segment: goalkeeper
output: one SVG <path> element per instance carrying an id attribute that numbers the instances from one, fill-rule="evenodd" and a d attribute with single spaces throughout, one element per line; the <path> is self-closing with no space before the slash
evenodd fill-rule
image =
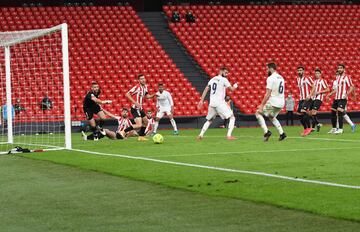
<path id="1" fill-rule="evenodd" d="M 96 82 L 92 82 L 91 89 L 86 95 L 83 102 L 83 109 L 90 126 L 93 133 L 94 140 L 97 140 L 99 135 L 99 131 L 102 127 L 104 122 L 103 120 L 105 119 L 105 114 L 103 110 L 100 105 L 105 104 L 110 104 L 113 102 L 109 100 L 100 100 L 99 98 L 101 91 L 99 86 Z M 99 124 L 100 125 L 96 126 L 96 122 L 94 118 L 94 114 L 96 114 L 100 119 Z"/>

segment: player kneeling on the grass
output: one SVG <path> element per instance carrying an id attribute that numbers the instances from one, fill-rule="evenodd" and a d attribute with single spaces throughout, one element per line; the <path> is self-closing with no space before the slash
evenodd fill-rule
<path id="1" fill-rule="evenodd" d="M 264 141 L 268 141 L 272 133 L 268 129 L 265 122 L 264 116 L 268 117 L 280 134 L 279 141 L 285 140 L 286 136 L 280 123 L 276 118 L 279 113 L 285 104 L 285 94 L 284 96 L 285 88 L 285 82 L 282 76 L 276 72 L 276 64 L 274 63 L 267 64 L 268 73 L 268 77 L 266 83 L 266 93 L 260 105 L 259 105 L 255 115 L 261 127 L 264 131 Z"/>
<path id="2" fill-rule="evenodd" d="M 161 82 L 159 85 L 158 83 L 158 91 L 155 95 L 157 98 L 157 109 L 158 109 L 155 120 L 155 124 L 153 132 L 153 134 L 156 134 L 158 127 L 160 119 L 164 116 L 164 114 L 168 116 L 171 124 L 173 127 L 174 131 L 174 135 L 179 135 L 176 123 L 173 117 L 174 109 L 174 103 L 171 94 L 166 90 L 164 90 L 164 86 Z"/>
<path id="3" fill-rule="evenodd" d="M 317 132 L 319 132 L 322 125 L 318 122 L 317 116 L 317 112 L 320 108 L 322 104 L 325 93 L 329 92 L 330 90 L 326 81 L 321 76 L 321 71 L 318 67 L 316 70 L 315 68 L 315 80 L 312 86 L 311 90 L 310 95 L 313 99 L 312 104 L 310 108 L 310 110 L 312 118 L 312 128 L 314 129 L 316 125 L 316 128 Z"/>
<path id="4" fill-rule="evenodd" d="M 100 139 L 106 136 L 111 139 L 124 139 L 124 136 L 120 134 L 121 131 L 130 126 L 132 126 L 132 123 L 128 117 L 129 112 L 127 108 L 123 108 L 122 110 L 121 117 L 115 115 L 109 112 L 110 111 L 103 110 L 105 114 L 118 121 L 118 127 L 116 131 L 115 132 L 108 129 L 104 129 L 100 131 L 99 138 Z M 82 132 L 84 140 L 94 140 L 94 138 L 93 134 L 86 136 L 85 132 Z M 126 137 L 131 136 L 133 131 L 129 131 L 126 135 Z"/>
<path id="5" fill-rule="evenodd" d="M 138 141 L 139 140 L 148 140 L 144 137 L 145 135 L 145 130 L 148 124 L 148 121 L 145 113 L 142 107 L 143 101 L 144 96 L 148 99 L 155 97 L 154 96 L 154 94 L 152 95 L 149 94 L 147 88 L 145 76 L 143 74 L 139 74 L 138 76 L 138 80 L 139 84 L 135 85 L 132 89 L 127 92 L 125 96 L 130 100 L 133 104 L 131 108 L 131 114 L 133 115 L 135 123 L 134 125 L 130 126 L 123 131 L 119 132 L 124 136 L 127 132 L 134 130 L 140 129 L 138 133 L 139 135 Z M 136 96 L 136 100 L 131 96 Z"/>
<path id="6" fill-rule="evenodd" d="M 202 139 L 206 131 L 211 124 L 213 120 L 218 115 L 223 119 L 229 119 L 229 123 L 227 135 L 227 140 L 232 140 L 237 139 L 231 135 L 234 127 L 235 122 L 235 118 L 233 113 L 230 107 L 225 101 L 226 90 L 227 88 L 231 91 L 234 91 L 237 87 L 236 83 L 232 86 L 226 77 L 229 73 L 227 67 L 221 67 L 220 70 L 219 75 L 212 78 L 208 83 L 202 94 L 200 101 L 198 104 L 198 108 L 201 109 L 208 91 L 210 90 L 210 102 L 206 119 L 207 120 L 204 124 L 200 133 L 198 137 L 198 141 Z"/>
<path id="7" fill-rule="evenodd" d="M 111 100 L 100 100 L 99 98 L 101 91 L 98 84 L 96 82 L 92 82 L 91 89 L 86 95 L 83 102 L 83 109 L 92 131 L 94 139 L 97 140 L 99 132 L 98 130 L 103 127 L 103 119 L 105 119 L 105 114 L 102 109 L 100 105 L 103 104 L 111 104 Z M 97 129 L 96 124 L 94 117 L 94 114 L 98 115 L 100 119 L 99 124 Z"/>

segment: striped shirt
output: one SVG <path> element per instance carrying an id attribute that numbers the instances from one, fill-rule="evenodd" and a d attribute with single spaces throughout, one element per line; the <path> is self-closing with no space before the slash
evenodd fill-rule
<path id="1" fill-rule="evenodd" d="M 318 93 L 323 91 L 328 88 L 328 84 L 327 84 L 326 80 L 325 80 L 321 78 L 322 79 L 316 79 L 314 83 L 315 90 L 314 95 L 314 99 L 321 100 L 322 102 L 325 94 L 326 93 L 322 93 L 318 94 Z"/>
<path id="2" fill-rule="evenodd" d="M 120 117 L 118 120 L 118 127 L 117 132 L 123 131 L 124 130 L 130 126 L 132 126 L 132 125 L 131 121 L 127 118 Z"/>
<path id="3" fill-rule="evenodd" d="M 300 78 L 299 76 L 297 79 L 297 83 L 299 88 L 300 94 L 300 100 L 305 100 L 309 95 L 311 91 L 312 87 L 313 81 L 311 77 L 304 77 L 304 76 Z"/>
<path id="4" fill-rule="evenodd" d="M 147 126 L 145 130 L 145 134 L 147 135 L 153 128 L 153 126 L 155 123 L 155 122 L 154 118 L 148 118 L 148 122 Z"/>
<path id="5" fill-rule="evenodd" d="M 351 79 L 349 76 L 343 75 L 342 76 L 338 75 L 336 78 L 336 82 L 335 80 L 334 83 L 333 89 L 337 90 L 336 91 L 335 98 L 336 100 L 343 99 L 347 99 L 346 95 L 350 87 L 354 85 L 353 84 Z"/>
<path id="6" fill-rule="evenodd" d="M 140 109 L 142 109 L 143 98 L 148 94 L 147 86 L 145 85 L 143 86 L 139 84 L 133 87 L 133 88 L 129 90 L 129 93 L 132 95 L 136 95 L 136 102 L 141 105 Z M 132 108 L 137 109 L 139 108 L 137 107 L 136 107 L 133 103 Z"/>

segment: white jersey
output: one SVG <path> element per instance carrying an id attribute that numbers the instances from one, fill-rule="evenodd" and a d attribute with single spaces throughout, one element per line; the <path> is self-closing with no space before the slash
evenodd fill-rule
<path id="1" fill-rule="evenodd" d="M 271 95 L 268 101 L 271 105 L 272 106 L 278 108 L 283 108 L 285 104 L 285 94 L 284 96 L 285 88 L 285 82 L 282 76 L 275 72 L 267 78 L 267 81 L 266 88 L 271 90 Z"/>
<path id="2" fill-rule="evenodd" d="M 214 77 L 208 82 L 208 85 L 210 89 L 210 104 L 208 104 L 212 107 L 216 107 L 222 104 L 226 104 L 225 99 L 226 92 L 226 88 L 230 87 L 231 85 L 229 81 L 225 78 L 219 75 Z"/>
<path id="3" fill-rule="evenodd" d="M 171 109 L 171 108 L 174 104 L 171 94 L 168 91 L 164 90 L 161 94 L 159 91 L 156 93 L 157 99 L 157 105 L 156 103 L 157 108 L 162 109 Z"/>

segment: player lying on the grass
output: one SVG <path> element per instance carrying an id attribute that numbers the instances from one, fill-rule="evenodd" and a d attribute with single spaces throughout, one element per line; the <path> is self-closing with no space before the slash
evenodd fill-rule
<path id="1" fill-rule="evenodd" d="M 136 85 L 127 92 L 125 96 L 132 102 L 131 110 L 131 114 L 132 114 L 134 118 L 135 124 L 132 125 L 120 132 L 120 134 L 124 137 L 127 132 L 140 129 L 138 132 L 139 136 L 138 140 L 148 140 L 144 137 L 145 135 L 145 130 L 148 124 L 148 121 L 145 113 L 142 107 L 143 101 L 144 96 L 148 99 L 153 98 L 155 94 L 150 95 L 148 92 L 146 82 L 145 76 L 143 74 L 139 74 L 138 76 L 138 80 L 139 84 Z M 134 94 L 136 97 L 136 99 L 133 98 Z"/>
<path id="2" fill-rule="evenodd" d="M 132 125 L 132 123 L 128 117 L 129 112 L 127 108 L 122 108 L 121 117 L 115 115 L 109 112 L 110 111 L 103 110 L 105 114 L 118 121 L 118 127 L 116 131 L 112 131 L 108 129 L 103 129 L 99 131 L 98 139 L 100 139 L 106 136 L 107 137 L 111 139 L 123 139 L 127 137 L 134 135 L 134 131 L 129 131 L 125 136 L 125 137 L 120 134 L 119 132 Z M 86 140 L 95 140 L 94 136 L 93 134 L 87 135 L 82 131 L 82 135 L 85 141 Z"/>
<path id="3" fill-rule="evenodd" d="M 272 133 L 268 129 L 265 121 L 264 116 L 268 117 L 272 123 L 276 128 L 280 134 L 279 141 L 285 140 L 286 136 L 280 123 L 276 118 L 279 113 L 285 104 L 285 94 L 284 96 L 285 88 L 285 82 L 282 76 L 276 72 L 276 63 L 268 63 L 267 66 L 268 77 L 266 83 L 266 93 L 260 105 L 259 105 L 255 115 L 261 127 L 264 131 L 264 141 L 268 141 Z"/>
<path id="4" fill-rule="evenodd" d="M 331 115 L 332 129 L 327 133 L 332 134 L 343 134 L 343 118 L 348 98 L 353 92 L 355 88 L 350 77 L 345 74 L 345 64 L 338 64 L 338 74 L 334 82 L 333 89 L 327 97 L 328 99 L 335 94 L 335 98 L 331 107 Z M 338 129 L 337 126 L 337 121 L 338 123 Z"/>
<path id="5" fill-rule="evenodd" d="M 105 114 L 102 109 L 100 105 L 103 104 L 111 104 L 112 101 L 108 100 L 100 100 L 99 98 L 101 91 L 99 86 L 96 82 L 92 82 L 91 87 L 91 89 L 86 95 L 83 102 L 83 109 L 90 126 L 93 133 L 93 136 L 96 140 L 98 135 L 98 131 L 103 125 L 103 119 L 105 119 Z M 100 119 L 98 127 L 96 126 L 96 122 L 94 118 L 94 114 L 96 114 Z"/>
<path id="6" fill-rule="evenodd" d="M 302 124 L 304 129 L 301 135 L 306 136 L 311 133 L 312 130 L 310 120 L 310 114 L 309 110 L 310 110 L 312 104 L 312 100 L 310 94 L 311 89 L 313 84 L 313 81 L 311 77 L 306 77 L 304 73 L 305 73 L 305 69 L 304 66 L 298 66 L 297 69 L 298 75 L 297 79 L 297 83 L 299 88 L 300 95 L 297 112 L 299 116 L 301 124 Z"/>
<path id="7" fill-rule="evenodd" d="M 168 91 L 164 89 L 164 84 L 160 83 L 158 85 L 158 92 L 155 94 L 157 98 L 157 102 L 156 107 L 157 105 L 157 110 L 154 127 L 153 134 L 156 134 L 158 127 L 160 119 L 165 115 L 167 115 L 174 130 L 173 135 L 179 135 L 176 123 L 173 117 L 174 111 L 174 103 L 171 95 Z"/>
<path id="8" fill-rule="evenodd" d="M 210 90 L 210 103 L 208 109 L 208 113 L 206 117 L 206 121 L 203 126 L 201 131 L 197 139 L 201 140 L 208 128 L 216 117 L 218 115 L 223 119 L 229 119 L 229 123 L 227 135 L 227 140 L 232 140 L 237 139 L 231 135 L 234 128 L 235 120 L 234 114 L 228 105 L 225 101 L 226 89 L 233 91 L 238 87 L 236 83 L 232 86 L 226 77 L 230 71 L 225 67 L 221 67 L 218 76 L 213 77 L 208 83 L 202 94 L 201 99 L 198 104 L 198 107 L 200 110 L 203 106 L 204 100 L 209 90 Z"/>
<path id="9" fill-rule="evenodd" d="M 316 126 L 317 133 L 318 132 L 319 132 L 322 125 L 323 124 L 320 124 L 317 118 L 317 112 L 320 108 L 322 104 L 324 97 L 326 93 L 330 92 L 330 90 L 327 83 L 325 79 L 323 79 L 321 75 L 321 71 L 318 67 L 315 70 L 315 80 L 312 86 L 312 88 L 310 94 L 313 100 L 312 99 L 312 104 L 310 108 L 310 112 L 312 117 L 312 127 L 314 131 Z"/>

